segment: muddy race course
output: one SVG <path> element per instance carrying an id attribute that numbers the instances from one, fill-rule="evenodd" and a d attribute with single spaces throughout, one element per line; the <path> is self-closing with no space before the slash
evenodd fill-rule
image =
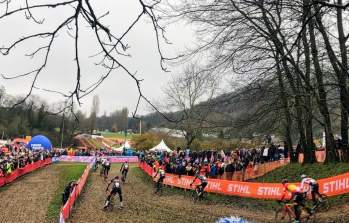
<path id="1" fill-rule="evenodd" d="M 220 205 L 212 205 L 206 204 L 194 205 L 190 198 L 182 195 L 172 194 L 164 194 L 160 196 L 155 195 L 151 184 L 145 183 L 142 179 L 142 174 L 138 168 L 133 167 L 129 173 L 127 182 L 122 188 L 124 196 L 124 208 L 121 210 L 114 208 L 113 212 L 104 212 L 102 209 L 106 195 L 105 191 L 107 183 L 101 179 L 97 172 L 91 174 L 86 190 L 83 194 L 70 222 L 72 223 L 89 222 L 140 222 L 144 223 L 151 222 L 162 222 L 166 223 L 175 222 L 214 222 L 222 216 L 231 216 L 235 212 L 263 223 L 265 219 L 262 212 L 259 215 L 258 211 L 252 214 L 241 209 L 235 210 L 231 207 Z M 118 174 L 119 166 L 112 166 L 111 172 L 111 176 Z M 116 205 L 120 204 L 116 198 Z"/>
<path id="2" fill-rule="evenodd" d="M 71 223 L 86 222 L 140 222 L 145 223 L 150 222 L 169 223 L 174 222 L 178 223 L 201 222 L 216 222 L 220 217 L 227 216 L 240 216 L 255 222 L 273 222 L 273 212 L 256 210 L 249 210 L 224 204 L 218 204 L 207 202 L 202 202 L 195 204 L 191 201 L 189 196 L 183 195 L 183 193 L 167 193 L 166 190 L 162 196 L 154 195 L 154 191 L 151 183 L 144 179 L 144 175 L 137 167 L 133 167 L 129 173 L 127 183 L 123 185 L 124 205 L 125 207 L 121 210 L 116 208 L 111 212 L 103 212 L 102 207 L 106 195 L 105 191 L 107 183 L 103 181 L 97 172 L 92 173 L 89 180 L 85 191 L 82 196 L 70 221 Z M 114 176 L 119 173 L 119 166 L 113 166 L 111 172 L 110 176 Z M 349 216 L 345 208 L 342 209 L 341 219 L 345 219 Z M 331 215 L 339 222 L 337 217 L 341 210 Z M 322 217 L 320 216 L 319 222 L 332 222 L 325 220 L 321 221 Z M 116 204 L 119 205 L 118 198 Z"/>
<path id="3" fill-rule="evenodd" d="M 187 223 L 216 222 L 220 217 L 229 216 L 238 216 L 243 217 L 255 223 L 264 222 L 273 222 L 273 211 L 259 210 L 262 208 L 243 208 L 243 204 L 231 204 L 212 202 L 208 200 L 194 204 L 189 195 L 178 190 L 170 189 L 165 190 L 162 196 L 154 195 L 152 184 L 148 177 L 144 174 L 136 167 L 131 167 L 126 184 L 123 185 L 124 205 L 123 209 L 114 208 L 113 212 L 104 212 L 102 209 L 106 195 L 105 191 L 107 184 L 100 176 L 98 172 L 91 172 L 90 176 L 83 192 L 81 195 L 69 221 L 71 223 L 103 223 L 130 222 L 135 223 L 139 222 L 144 223 L 152 222 L 161 223 Z M 5 187 L 0 189 L 0 222 L 41 222 L 47 222 L 46 215 L 47 209 L 52 198 L 57 188 L 60 170 L 59 165 L 52 165 L 38 170 L 19 179 L 15 182 Z M 348 222 L 349 216 L 349 206 L 343 206 L 334 208 L 325 214 L 317 215 L 317 222 L 331 222 L 341 223 Z M 110 176 L 114 176 L 119 173 L 119 165 L 113 165 L 111 171 Z M 116 204 L 119 205 L 118 198 L 115 198 Z"/>
<path id="4" fill-rule="evenodd" d="M 24 176 L 12 183 L 0 189 L 0 222 L 4 223 L 26 222 L 30 223 L 41 222 L 46 222 L 46 214 L 49 203 L 57 188 L 58 182 L 59 169 L 57 165 L 50 165 L 35 171 Z"/>

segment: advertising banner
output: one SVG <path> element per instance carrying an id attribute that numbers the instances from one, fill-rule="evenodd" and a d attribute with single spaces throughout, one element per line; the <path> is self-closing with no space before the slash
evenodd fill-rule
<path id="1" fill-rule="evenodd" d="M 50 158 L 45 160 L 34 162 L 36 163 L 26 165 L 25 167 L 14 170 L 11 174 L 0 177 L 0 187 L 4 185 L 14 181 L 19 177 L 26 174 L 31 172 L 37 169 L 52 163 L 51 159 Z"/>
<path id="2" fill-rule="evenodd" d="M 85 184 L 89 174 L 91 166 L 91 164 L 89 165 L 87 165 L 82 175 L 78 181 L 78 185 L 72 191 L 68 200 L 64 205 L 61 210 L 60 215 L 60 223 L 64 223 L 69 217 L 73 206 L 76 200 L 80 194 Z"/>
<path id="3" fill-rule="evenodd" d="M 283 187 L 281 183 L 260 183 L 233 181 L 217 179 L 208 179 L 208 184 L 205 190 L 208 192 L 216 193 L 234 196 L 254 198 L 263 199 L 273 199 L 277 200 L 281 198 L 283 191 Z M 344 174 L 328 178 L 318 180 L 320 189 L 320 193 L 326 194 L 328 196 L 332 196 L 344 194 L 349 193 L 349 173 Z M 189 187 L 195 177 L 189 176 L 180 176 L 172 174 L 166 174 L 163 184 L 186 189 L 194 189 L 194 187 Z M 153 177 L 153 169 L 144 162 L 140 164 L 140 168 L 149 175 Z M 199 183 L 199 180 L 197 180 L 196 184 L 194 182 L 194 186 Z"/>
<path id="4" fill-rule="evenodd" d="M 76 162 L 89 163 L 93 161 L 94 157 L 92 156 L 67 156 L 63 155 L 58 158 L 59 161 L 68 162 Z"/>
<path id="5" fill-rule="evenodd" d="M 65 156 L 61 156 L 57 159 L 60 161 L 67 162 L 76 162 L 91 163 L 95 157 L 93 156 L 67 156 L 63 155 Z M 138 157 L 136 156 L 106 156 L 112 164 L 113 163 L 122 163 L 126 161 L 127 161 L 130 163 L 138 163 Z"/>

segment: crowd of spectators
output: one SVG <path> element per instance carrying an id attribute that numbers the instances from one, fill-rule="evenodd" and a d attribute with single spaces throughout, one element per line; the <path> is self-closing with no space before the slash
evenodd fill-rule
<path id="1" fill-rule="evenodd" d="M 8 145 L 3 146 L 5 147 L 0 148 L 0 177 L 5 176 L 12 173 L 15 169 L 22 168 L 29 164 L 33 163 L 40 160 L 43 160 L 51 156 L 50 152 L 44 151 L 32 151 L 27 149 L 24 145 L 25 144 L 12 144 Z"/>
<path id="2" fill-rule="evenodd" d="M 264 163 L 280 160 L 288 157 L 288 151 L 282 147 L 271 145 L 269 148 L 264 147 L 249 149 L 242 148 L 231 151 L 209 151 L 191 152 L 188 150 L 183 151 L 179 148 L 175 151 L 171 153 L 150 153 L 146 151 L 142 151 L 140 155 L 141 160 L 151 166 L 159 165 L 158 163 L 164 166 L 166 172 L 181 175 L 188 175 L 192 176 L 198 171 L 202 174 L 208 176 L 206 177 L 223 179 L 223 174 L 225 179 L 232 179 L 235 172 L 240 171 L 244 174 L 247 168 L 253 168 L 257 165 Z"/>

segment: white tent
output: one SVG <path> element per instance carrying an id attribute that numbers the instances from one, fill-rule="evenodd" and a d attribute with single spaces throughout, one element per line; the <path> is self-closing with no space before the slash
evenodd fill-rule
<path id="1" fill-rule="evenodd" d="M 167 146 L 163 140 L 161 140 L 161 142 L 157 145 L 148 151 L 157 152 L 164 152 L 164 151 L 168 152 L 172 152 L 172 150 Z"/>

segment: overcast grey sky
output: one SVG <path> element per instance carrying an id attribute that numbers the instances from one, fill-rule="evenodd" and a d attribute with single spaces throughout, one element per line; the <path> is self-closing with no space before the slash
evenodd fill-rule
<path id="1" fill-rule="evenodd" d="M 173 72 L 167 73 L 162 71 L 159 64 L 159 57 L 156 47 L 155 34 L 149 20 L 142 20 L 129 34 L 126 39 L 131 48 L 129 52 L 133 57 L 121 59 L 132 72 L 137 72 L 137 77 L 143 79 L 142 88 L 145 95 L 156 102 L 163 98 L 162 88 L 170 78 L 171 75 L 175 75 L 182 67 L 168 67 Z M 40 76 L 36 86 L 48 89 L 66 92 L 71 91 L 75 84 L 74 42 L 64 29 L 55 41 L 46 70 Z M 96 91 L 82 100 L 83 104 L 81 108 L 84 112 L 89 112 L 93 95 L 97 94 L 100 98 L 100 115 L 105 111 L 109 112 L 126 106 L 132 111 L 135 107 L 138 97 L 138 93 L 135 83 L 127 74 L 120 70 L 116 70 L 110 76 Z M 44 25 L 39 25 L 25 19 L 24 14 L 9 17 L 5 20 L 0 20 L 0 27 L 2 31 L 0 37 L 0 46 L 7 46 L 21 36 L 43 30 L 52 31 L 56 24 L 72 13 L 72 7 L 32 11 L 37 18 L 45 18 Z M 141 10 L 138 0 L 91 0 L 100 16 L 109 10 L 110 14 L 102 20 L 116 34 L 122 33 Z M 83 88 L 96 81 L 103 74 L 101 69 L 93 64 L 98 60 L 89 57 L 97 52 L 95 36 L 91 35 L 91 31 L 85 23 L 80 33 L 80 50 L 82 69 L 82 82 Z M 38 40 L 23 44 L 15 49 L 10 56 L 0 56 L 0 73 L 11 76 L 29 71 L 39 65 L 43 57 L 32 60 L 22 55 L 43 43 Z M 174 56 L 192 45 L 194 41 L 194 34 L 191 28 L 183 24 L 172 24 L 166 28 L 166 36 L 173 44 L 163 46 L 164 53 L 169 57 Z M 29 76 L 21 79 L 9 80 L 0 79 L 0 85 L 5 86 L 7 93 L 14 95 L 23 95 L 28 92 L 33 76 Z M 54 103 L 64 99 L 59 95 L 38 90 L 34 90 L 33 94 L 38 95 L 50 103 Z M 149 107 L 142 103 L 138 114 L 143 114 L 149 112 Z M 24 1 L 17 1 L 21 3 L 13 3 L 13 8 L 18 4 L 24 5 Z M 0 8 L 0 13 L 3 13 L 4 8 Z M 35 1 L 45 2 L 44 0 Z"/>

